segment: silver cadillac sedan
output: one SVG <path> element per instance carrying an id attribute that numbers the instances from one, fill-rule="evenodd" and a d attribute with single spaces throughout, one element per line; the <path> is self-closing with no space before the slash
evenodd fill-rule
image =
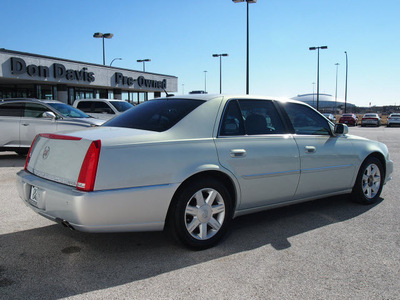
<path id="1" fill-rule="evenodd" d="M 31 146 L 24 169 L 18 173 L 17 182 L 19 195 L 28 206 L 39 214 L 72 229 L 89 232 L 157 231 L 165 229 L 186 246 L 197 249 L 209 248 L 220 241 L 234 217 L 277 207 L 334 195 L 349 194 L 355 201 L 366 204 L 374 203 L 379 199 L 384 184 L 391 179 L 393 165 L 386 146 L 381 143 L 349 135 L 347 125 L 332 123 L 311 107 L 300 102 L 248 96 L 204 95 L 178 96 L 151 100 L 137 106 L 97 128 L 53 134 L 39 134 Z"/>

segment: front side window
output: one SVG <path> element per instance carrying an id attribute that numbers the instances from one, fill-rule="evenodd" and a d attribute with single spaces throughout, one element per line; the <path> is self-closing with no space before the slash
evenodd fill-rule
<path id="1" fill-rule="evenodd" d="M 309 107 L 300 104 L 294 103 L 284 103 L 283 107 L 288 115 L 296 134 L 305 135 L 331 135 L 331 128 L 328 122 L 325 118 Z"/>
<path id="2" fill-rule="evenodd" d="M 81 111 L 69 105 L 62 103 L 47 103 L 48 105 L 52 107 L 64 117 L 79 118 L 88 118 L 90 117 Z"/>
<path id="3" fill-rule="evenodd" d="M 26 102 L 23 116 L 25 117 L 36 118 L 42 118 L 44 112 L 50 111 L 48 108 L 40 104 L 34 103 L 27 103 Z"/>
<path id="4" fill-rule="evenodd" d="M 220 130 L 220 136 L 243 135 L 253 135 L 276 134 L 280 134 L 284 133 L 284 127 L 280 117 L 272 101 L 268 100 L 260 100 L 243 99 L 239 100 L 233 100 L 228 103 L 222 119 Z"/>
<path id="5" fill-rule="evenodd" d="M 122 127 L 127 128 L 147 130 L 160 132 L 168 130 L 176 124 L 192 111 L 204 102 L 203 100 L 180 99 L 155 99 L 143 103 L 132 108 L 120 115 L 103 124 L 103 126 L 116 127 Z"/>

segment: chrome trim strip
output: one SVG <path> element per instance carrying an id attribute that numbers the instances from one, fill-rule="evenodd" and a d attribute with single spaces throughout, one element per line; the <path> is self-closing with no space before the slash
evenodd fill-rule
<path id="1" fill-rule="evenodd" d="M 352 164 L 345 164 L 347 165 L 330 166 L 326 167 L 312 168 L 306 169 L 302 169 L 302 173 L 323 172 L 322 171 L 333 169 L 342 169 L 349 168 L 355 166 Z"/>
<path id="2" fill-rule="evenodd" d="M 242 178 L 247 179 L 255 179 L 259 178 L 276 176 L 291 175 L 305 173 L 321 172 L 332 169 L 340 169 L 349 168 L 355 166 L 352 164 L 345 164 L 347 165 L 329 166 L 327 167 L 313 168 L 298 170 L 285 171 L 279 172 L 263 173 L 259 174 L 243 175 Z"/>
<path id="3" fill-rule="evenodd" d="M 241 176 L 245 179 L 254 179 L 266 177 L 278 176 L 289 175 L 300 174 L 300 170 L 293 170 L 289 171 L 275 172 L 259 174 L 245 175 Z"/>

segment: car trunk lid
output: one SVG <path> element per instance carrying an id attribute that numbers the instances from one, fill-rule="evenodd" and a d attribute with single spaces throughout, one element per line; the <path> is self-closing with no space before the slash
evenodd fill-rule
<path id="1" fill-rule="evenodd" d="M 42 178 L 72 186 L 77 186 L 82 167 L 89 152 L 89 150 L 94 141 L 73 136 L 53 134 L 41 134 L 36 137 L 33 143 L 27 158 L 27 162 L 25 168 L 28 171 Z"/>

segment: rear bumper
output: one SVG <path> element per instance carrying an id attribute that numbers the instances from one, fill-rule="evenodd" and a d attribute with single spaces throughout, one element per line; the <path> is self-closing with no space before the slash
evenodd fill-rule
<path id="1" fill-rule="evenodd" d="M 87 192 L 81 192 L 72 187 L 46 180 L 23 170 L 17 173 L 17 187 L 20 198 L 35 212 L 49 219 L 59 223 L 69 224 L 76 230 L 88 232 L 116 232 L 139 231 L 158 231 L 163 230 L 169 204 L 178 185 L 165 185 Z"/>

